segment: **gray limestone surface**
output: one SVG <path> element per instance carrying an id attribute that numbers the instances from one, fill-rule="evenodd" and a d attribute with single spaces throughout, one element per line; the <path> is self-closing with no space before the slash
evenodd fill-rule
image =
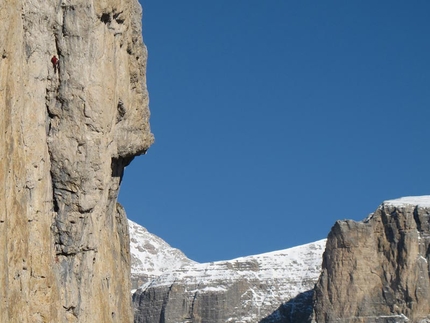
<path id="1" fill-rule="evenodd" d="M 336 222 L 328 237 L 326 249 L 323 258 L 323 271 L 315 289 L 313 322 L 324 323 L 334 322 L 345 323 L 385 323 L 398 322 L 421 323 L 430 322 L 430 272 L 429 268 L 430 254 L 430 196 L 404 198 L 385 202 L 370 216 L 362 222 L 348 220 Z"/>

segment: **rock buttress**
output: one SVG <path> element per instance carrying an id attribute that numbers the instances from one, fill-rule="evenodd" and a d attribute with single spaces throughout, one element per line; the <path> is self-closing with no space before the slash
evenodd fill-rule
<path id="1" fill-rule="evenodd" d="M 145 153 L 153 141 L 148 122 L 149 116 L 145 74 L 147 53 L 141 37 L 141 8 L 136 0 L 106 0 L 102 1 L 80 0 L 2 0 L 0 7 L 0 145 L 0 322 L 131 322 L 129 237 L 125 213 L 116 201 L 119 186 L 125 166 L 137 155 Z M 60 60 L 56 71 L 50 61 L 55 54 Z"/>
<path id="2" fill-rule="evenodd" d="M 369 218 L 362 222 L 346 221 L 338 221 L 331 230 L 323 258 L 323 271 L 315 288 L 314 301 L 314 322 L 366 323 L 415 322 L 430 322 L 430 308 L 429 304 L 430 294 L 429 263 L 430 259 L 430 207 L 408 204 L 384 203 Z"/>

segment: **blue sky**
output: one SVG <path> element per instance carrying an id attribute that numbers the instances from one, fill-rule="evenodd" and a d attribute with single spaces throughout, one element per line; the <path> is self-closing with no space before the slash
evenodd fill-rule
<path id="1" fill-rule="evenodd" d="M 221 0 L 213 1 L 141 0 L 144 9 L 143 34 L 149 53 L 147 79 L 150 95 L 151 125 L 156 141 L 146 155 L 136 158 L 126 170 L 119 198 L 130 218 L 185 252 L 188 257 L 201 262 L 227 259 L 286 248 L 324 238 L 337 219 L 362 220 L 384 200 L 404 196 L 430 194 L 429 148 L 430 92 L 430 1 L 353 1 Z"/>

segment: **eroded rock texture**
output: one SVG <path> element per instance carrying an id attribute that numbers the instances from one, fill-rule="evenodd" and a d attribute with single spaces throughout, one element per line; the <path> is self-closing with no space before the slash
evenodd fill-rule
<path id="1" fill-rule="evenodd" d="M 153 141 L 148 122 L 149 116 L 145 74 L 146 52 L 141 35 L 141 8 L 136 0 L 3 0 L 0 4 L 0 254 L 0 322 L 132 322 L 130 296 L 130 259 L 127 223 L 125 213 L 115 200 L 124 168 L 136 155 L 144 153 Z M 50 61 L 54 54 L 60 59 L 56 70 Z"/>
<path id="2" fill-rule="evenodd" d="M 333 227 L 328 237 L 327 246 L 323 258 L 323 271 L 315 290 L 314 321 L 318 322 L 379 323 L 400 322 L 421 323 L 430 322 L 430 286 L 429 271 L 430 249 L 430 197 L 419 197 L 417 198 L 406 198 L 384 202 L 376 211 L 363 222 L 339 221 Z"/>

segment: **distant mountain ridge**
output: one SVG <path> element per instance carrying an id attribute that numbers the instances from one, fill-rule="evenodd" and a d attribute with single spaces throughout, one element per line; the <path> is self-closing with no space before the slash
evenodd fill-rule
<path id="1" fill-rule="evenodd" d="M 183 322 L 254 322 L 267 318 L 265 322 L 276 322 L 282 315 L 279 307 L 302 293 L 312 290 L 320 275 L 322 258 L 326 240 L 322 240 L 293 248 L 256 255 L 237 258 L 232 260 L 207 263 L 197 263 L 189 259 L 178 249 L 173 248 L 160 238 L 150 233 L 144 228 L 129 220 L 131 244 L 133 285 L 135 289 L 139 283 L 140 287 L 134 294 L 133 299 L 135 310 L 135 322 L 153 323 L 166 322 L 174 323 Z M 309 301 L 312 296 L 311 292 L 305 300 Z"/>
<path id="2" fill-rule="evenodd" d="M 342 220 L 335 223 L 330 232 L 327 239 L 288 249 L 229 260 L 201 264 L 191 261 L 181 252 L 163 243 L 161 239 L 134 225 L 134 230 L 151 239 L 134 236 L 132 251 L 143 247 L 138 243 L 154 247 L 144 254 L 147 258 L 132 256 L 147 265 L 145 270 L 138 263 L 133 266 L 135 272 L 152 271 L 151 277 L 133 294 L 134 323 L 327 323 L 430 323 L 430 280 L 429 276 L 430 252 L 430 196 L 412 196 L 383 202 L 375 211 L 362 221 Z M 176 264 L 168 266 L 156 266 L 167 263 Z"/>

